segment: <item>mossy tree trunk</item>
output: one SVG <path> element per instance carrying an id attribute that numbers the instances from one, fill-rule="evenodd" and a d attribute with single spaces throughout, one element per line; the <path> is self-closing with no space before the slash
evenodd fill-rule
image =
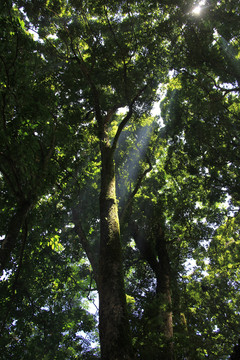
<path id="1" fill-rule="evenodd" d="M 101 349 L 101 356 L 102 360 L 133 359 L 129 324 L 126 305 L 126 301 L 122 263 L 122 255 L 118 211 L 118 207 L 116 197 L 114 158 L 113 160 L 114 151 L 109 144 L 106 137 L 101 139 L 101 153 L 102 161 L 101 182 L 100 205 L 100 226 L 101 230 L 100 241 L 99 280 L 99 326 Z"/>

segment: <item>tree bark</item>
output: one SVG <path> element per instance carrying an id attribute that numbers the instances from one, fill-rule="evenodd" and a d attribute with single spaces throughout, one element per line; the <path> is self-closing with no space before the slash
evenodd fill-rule
<path id="1" fill-rule="evenodd" d="M 164 304 L 166 308 L 162 315 L 164 323 L 164 327 L 163 331 L 167 344 L 165 348 L 165 360 L 174 360 L 173 337 L 173 332 L 172 309 L 171 284 L 170 263 L 167 248 L 163 230 L 160 227 L 156 235 L 157 241 L 158 265 L 156 269 L 157 285 L 156 292 L 158 297 L 163 299 Z"/>
<path id="2" fill-rule="evenodd" d="M 101 348 L 101 360 L 120 360 L 124 359 L 129 360 L 133 358 L 129 323 L 127 312 L 123 272 L 122 265 L 122 252 L 121 248 L 118 209 L 116 197 L 115 182 L 115 173 L 113 156 L 113 152 L 110 146 L 103 142 L 101 149 L 102 161 L 101 182 L 100 205 L 100 226 L 101 230 L 100 241 L 99 281 L 99 328 Z"/>
<path id="3" fill-rule="evenodd" d="M 132 235 L 140 252 L 142 257 L 146 260 L 152 269 L 156 277 L 157 283 L 156 292 L 156 296 L 158 300 L 159 306 L 158 314 L 162 320 L 163 325 L 159 326 L 159 333 L 163 334 L 166 342 L 164 348 L 159 351 L 159 359 L 170 360 L 174 360 L 173 337 L 173 330 L 172 313 L 171 288 L 170 284 L 171 280 L 170 269 L 170 264 L 164 234 L 160 226 L 153 231 L 152 238 L 148 238 L 144 232 L 135 225 L 137 224 L 132 224 Z"/>

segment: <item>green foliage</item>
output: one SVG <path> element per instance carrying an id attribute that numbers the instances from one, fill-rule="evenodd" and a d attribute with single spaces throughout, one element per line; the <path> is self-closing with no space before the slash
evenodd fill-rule
<path id="1" fill-rule="evenodd" d="M 103 166 L 103 147 L 114 157 L 118 207 L 120 216 L 122 248 L 127 304 L 135 353 L 141 359 L 168 359 L 167 351 L 173 343 L 164 336 L 164 321 L 167 311 L 173 314 L 175 359 L 227 359 L 240 334 L 239 311 L 239 132 L 239 78 L 239 5 L 233 1 L 207 1 L 201 16 L 191 15 L 192 1 L 172 1 L 120 1 L 34 0 L 1 1 L 0 16 L 0 202 L 1 206 L 0 227 L 1 243 L 10 238 L 11 250 L 4 260 L 4 272 L 0 285 L 1 315 L 1 355 L 3 359 L 99 359 L 98 318 L 89 311 L 98 285 L 99 241 L 101 233 L 99 199 Z M 153 104 L 158 98 L 161 85 L 161 115 L 165 126 L 160 126 L 160 119 L 149 115 Z M 167 301 L 163 288 L 163 275 L 171 278 L 170 293 L 171 301 Z M 188 271 L 185 263 L 190 260 L 196 264 Z"/>
<path id="2" fill-rule="evenodd" d="M 57 229 L 51 228 L 51 224 L 57 226 L 64 223 L 63 212 L 59 209 L 57 213 L 53 213 L 54 203 L 48 200 L 48 204 L 39 208 L 32 214 L 31 219 L 38 218 L 38 225 L 34 226 L 29 218 L 29 225 L 32 229 L 27 243 L 22 261 L 17 270 L 8 276 L 1 284 L 1 294 L 3 303 L 1 316 L 2 326 L 2 347 L 6 347 L 3 358 L 20 358 L 29 359 L 35 356 L 42 358 L 73 359 L 82 353 L 91 352 L 90 345 L 96 338 L 94 316 L 89 313 L 85 295 L 91 292 L 91 274 L 85 258 L 79 251 L 75 255 L 69 240 L 76 235 L 72 235 L 72 229 L 67 227 L 57 235 L 55 233 Z M 50 212 L 46 219 L 47 211 Z"/>

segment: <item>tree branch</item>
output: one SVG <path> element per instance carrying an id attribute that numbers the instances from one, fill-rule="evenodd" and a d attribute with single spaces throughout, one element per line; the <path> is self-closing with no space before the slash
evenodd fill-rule
<path id="1" fill-rule="evenodd" d="M 100 107 L 99 94 L 95 85 L 91 78 L 91 76 L 83 59 L 79 49 L 77 49 L 78 53 L 77 55 L 71 36 L 70 38 L 71 44 L 71 48 L 74 55 L 74 57 L 73 57 L 77 62 L 79 65 L 82 72 L 89 84 L 91 88 L 93 95 L 95 112 L 96 114 L 96 119 L 99 125 L 102 125 L 102 117 Z"/>
<path id="2" fill-rule="evenodd" d="M 115 150 L 117 145 L 118 140 L 122 131 L 131 117 L 133 113 L 133 107 L 135 103 L 139 98 L 146 88 L 148 86 L 146 85 L 141 89 L 139 90 L 137 94 L 132 101 L 129 106 L 129 110 L 127 114 L 119 125 L 118 128 L 116 135 L 115 135 L 111 149 L 113 154 Z"/>
<path id="3" fill-rule="evenodd" d="M 152 169 L 152 165 L 149 158 L 147 156 L 147 159 L 149 166 L 139 177 L 134 189 L 129 196 L 127 201 L 120 215 L 120 223 L 121 225 L 124 221 L 127 214 L 127 212 L 131 205 L 133 201 L 134 197 L 138 191 L 141 185 L 144 178 Z"/>
<path id="4" fill-rule="evenodd" d="M 6 265 L 10 255 L 15 245 L 20 231 L 23 225 L 28 213 L 32 207 L 33 203 L 31 203 L 26 201 L 20 205 L 15 214 L 12 218 L 8 226 L 8 231 L 5 238 L 2 242 L 2 245 L 0 251 L 0 271 L 2 272 Z"/>
<path id="5" fill-rule="evenodd" d="M 78 235 L 80 242 L 83 248 L 86 253 L 92 267 L 96 284 L 98 284 L 98 259 L 94 253 L 91 247 L 83 229 L 82 226 L 78 210 L 77 209 L 73 207 L 72 210 L 72 216 L 75 227 L 74 229 L 76 234 Z"/>

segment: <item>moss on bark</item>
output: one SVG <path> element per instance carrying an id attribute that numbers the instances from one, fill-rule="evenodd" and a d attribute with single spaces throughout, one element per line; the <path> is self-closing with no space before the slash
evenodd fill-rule
<path id="1" fill-rule="evenodd" d="M 120 232 L 118 212 L 118 207 L 116 198 L 114 162 L 107 149 L 102 151 L 101 195 L 100 193 L 100 219 L 101 225 L 100 248 L 99 275 L 99 326 L 101 349 L 101 359 L 108 360 L 133 359 L 131 341 L 130 330 L 128 318 L 122 264 L 122 253 L 120 237 Z"/>

